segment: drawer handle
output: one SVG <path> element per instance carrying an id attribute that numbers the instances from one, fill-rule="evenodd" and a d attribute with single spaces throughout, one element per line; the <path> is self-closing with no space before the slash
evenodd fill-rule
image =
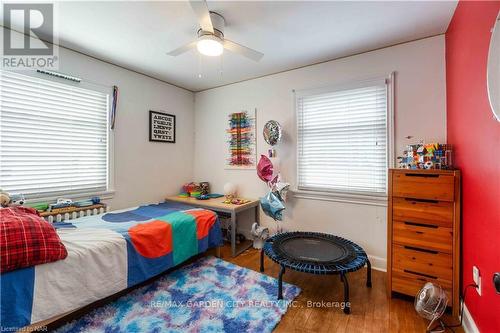
<path id="1" fill-rule="evenodd" d="M 410 246 L 404 246 L 405 249 L 417 251 L 427 253 L 433 254 L 437 254 L 440 252 L 436 251 L 430 250 L 418 248 Z"/>
<path id="2" fill-rule="evenodd" d="M 417 202 L 426 203 L 432 203 L 436 204 L 440 202 L 437 200 L 428 199 L 410 198 L 405 198 L 406 201 L 410 201 L 412 204 L 416 204 Z"/>
<path id="3" fill-rule="evenodd" d="M 422 276 L 427 278 L 436 279 L 438 278 L 435 276 L 426 274 L 413 271 L 404 269 L 404 272 L 416 275 Z"/>
<path id="4" fill-rule="evenodd" d="M 436 225 L 431 225 L 420 223 L 413 222 L 409 221 L 404 221 L 404 224 L 408 225 L 421 227 L 428 228 L 436 229 L 439 227 Z"/>
<path id="5" fill-rule="evenodd" d="M 410 173 L 405 173 L 405 176 L 410 177 L 414 177 L 431 178 L 439 178 L 440 175 L 438 174 L 428 174 Z"/>

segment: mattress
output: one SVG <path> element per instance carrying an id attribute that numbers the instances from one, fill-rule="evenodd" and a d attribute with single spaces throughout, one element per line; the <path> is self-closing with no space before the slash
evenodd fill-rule
<path id="1" fill-rule="evenodd" d="M 1 295 L 0 303 L 1 309 L 0 327 L 2 331 L 11 331 L 74 310 L 138 284 L 169 269 L 210 248 L 222 245 L 222 235 L 219 220 L 214 212 L 176 203 L 165 202 L 76 219 L 60 227 L 57 231 L 68 252 L 68 256 L 63 260 L 8 272 L 0 275 Z"/>

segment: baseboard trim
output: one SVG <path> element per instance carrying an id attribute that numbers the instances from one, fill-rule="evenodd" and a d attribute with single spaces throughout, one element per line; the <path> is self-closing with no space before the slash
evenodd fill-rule
<path id="1" fill-rule="evenodd" d="M 379 271 L 385 272 L 387 271 L 386 266 L 387 268 L 387 261 L 385 258 L 369 255 L 368 256 L 372 266 L 372 269 Z"/>
<path id="2" fill-rule="evenodd" d="M 468 333 L 480 333 L 480 332 L 473 318 L 466 305 L 464 303 L 464 310 L 463 327 L 465 332 Z"/>

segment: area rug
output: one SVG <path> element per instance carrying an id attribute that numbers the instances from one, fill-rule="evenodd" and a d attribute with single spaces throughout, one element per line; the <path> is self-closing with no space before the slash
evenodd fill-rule
<path id="1" fill-rule="evenodd" d="M 59 328 L 56 332 L 200 332 L 271 332 L 286 312 L 289 305 L 300 292 L 300 288 L 283 282 L 283 300 L 277 301 L 277 280 L 273 278 L 214 257 L 205 257 L 191 264 L 181 268 L 102 307 L 95 310 L 81 318 Z"/>

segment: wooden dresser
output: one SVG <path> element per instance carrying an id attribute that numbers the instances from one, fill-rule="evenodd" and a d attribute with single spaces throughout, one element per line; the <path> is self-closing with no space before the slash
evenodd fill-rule
<path id="1" fill-rule="evenodd" d="M 421 170 L 389 169 L 388 224 L 388 293 L 396 292 L 414 297 L 421 288 L 427 281 L 439 284 L 444 288 L 449 298 L 449 304 L 452 308 L 453 317 L 458 318 L 459 311 L 460 265 L 460 172 L 456 170 Z"/>

